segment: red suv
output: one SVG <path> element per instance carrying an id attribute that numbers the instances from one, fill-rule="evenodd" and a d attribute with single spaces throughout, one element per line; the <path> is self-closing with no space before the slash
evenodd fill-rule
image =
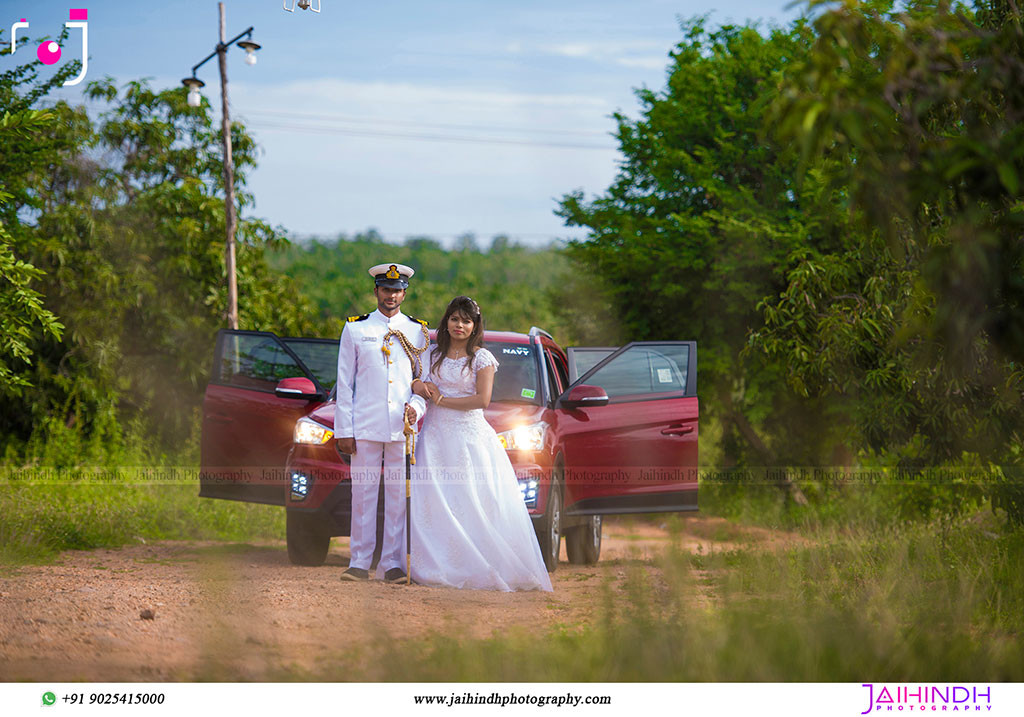
<path id="1" fill-rule="evenodd" d="M 622 347 L 579 347 L 562 350 L 546 332 L 535 327 L 528 334 L 485 331 L 485 344 L 500 362 L 486 418 L 498 433 L 513 464 L 549 571 L 556 568 L 563 534 L 570 563 L 596 563 L 601 549 L 601 515 L 697 510 L 698 402 L 696 394 L 696 341 L 634 342 Z M 351 501 L 348 456 L 337 451 L 333 433 L 337 340 L 280 337 L 268 332 L 221 330 L 217 336 L 213 374 L 205 393 L 202 438 L 201 496 L 283 505 L 287 510 L 288 558 L 297 565 L 320 565 L 325 561 L 331 536 L 350 534 Z M 379 522 L 383 514 L 383 499 L 378 501 Z"/>

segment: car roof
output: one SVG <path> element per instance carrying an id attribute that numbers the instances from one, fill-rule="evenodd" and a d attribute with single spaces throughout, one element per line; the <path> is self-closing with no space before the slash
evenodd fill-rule
<path id="1" fill-rule="evenodd" d="M 489 340 L 499 342 L 525 344 L 530 344 L 530 337 L 526 334 L 516 332 L 498 331 L 490 331 L 484 330 L 484 338 L 485 342 Z"/>
<path id="2" fill-rule="evenodd" d="M 491 341 L 503 343 L 507 343 L 528 345 L 531 337 L 527 334 L 516 332 L 485 330 L 483 338 L 485 343 Z M 436 340 L 436 330 L 431 329 L 430 334 L 431 340 Z"/>
<path id="3" fill-rule="evenodd" d="M 484 330 L 484 340 L 485 344 L 489 341 L 514 344 L 527 345 L 531 345 L 531 335 L 518 332 L 498 331 Z M 540 340 L 543 346 L 552 348 L 560 352 L 564 352 L 562 348 L 554 341 L 546 336 L 541 335 Z M 436 330 L 431 330 L 431 340 L 436 340 Z"/>

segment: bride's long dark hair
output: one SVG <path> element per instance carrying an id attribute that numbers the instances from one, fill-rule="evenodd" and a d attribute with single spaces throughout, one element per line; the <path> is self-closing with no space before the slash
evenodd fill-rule
<path id="1" fill-rule="evenodd" d="M 484 323 L 480 308 L 474 300 L 467 296 L 457 296 L 451 300 L 438 326 L 436 333 L 436 342 L 437 350 L 430 370 L 436 375 L 440 366 L 450 347 L 452 339 L 447 326 L 450 317 L 457 313 L 473 321 L 473 330 L 468 338 L 466 348 L 467 356 L 466 367 L 471 366 L 477 350 L 483 346 L 483 337 Z"/>

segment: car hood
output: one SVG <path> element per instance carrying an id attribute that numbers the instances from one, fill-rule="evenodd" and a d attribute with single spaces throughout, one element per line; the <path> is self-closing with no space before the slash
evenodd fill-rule
<path id="1" fill-rule="evenodd" d="M 485 418 L 495 431 L 500 433 L 521 426 L 539 422 L 544 411 L 541 406 L 507 402 L 492 402 L 485 412 Z"/>
<path id="2" fill-rule="evenodd" d="M 541 406 L 507 402 L 492 402 L 485 412 L 485 418 L 495 431 L 500 433 L 523 425 L 527 425 L 540 421 L 544 410 Z M 335 403 L 331 401 L 320 406 L 310 413 L 309 417 L 328 427 L 334 428 Z"/>

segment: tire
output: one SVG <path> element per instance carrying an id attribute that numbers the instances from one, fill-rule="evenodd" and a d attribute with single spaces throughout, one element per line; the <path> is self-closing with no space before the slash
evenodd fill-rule
<path id="1" fill-rule="evenodd" d="M 546 509 L 538 528 L 538 541 L 547 571 L 554 572 L 558 564 L 561 542 L 561 521 L 562 505 L 561 482 L 559 478 L 561 474 L 561 469 L 559 465 L 553 473 Z"/>
<path id="2" fill-rule="evenodd" d="M 287 550 L 290 562 L 295 565 L 308 566 L 320 566 L 324 564 L 328 553 L 331 536 L 324 526 L 324 522 L 320 515 L 288 510 L 286 517 Z"/>
<path id="3" fill-rule="evenodd" d="M 591 565 L 598 562 L 600 555 L 602 532 L 602 520 L 600 515 L 588 516 L 583 524 L 567 529 L 565 537 L 569 563 L 581 565 Z"/>

